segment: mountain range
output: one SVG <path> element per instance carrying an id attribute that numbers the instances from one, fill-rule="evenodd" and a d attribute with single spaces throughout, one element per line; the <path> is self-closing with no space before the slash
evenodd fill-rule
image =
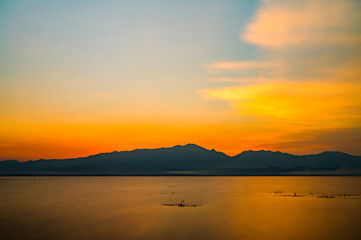
<path id="1" fill-rule="evenodd" d="M 138 149 L 131 151 L 126 151 L 106 153 L 102 153 L 85 157 L 65 159 L 31 160 L 23 162 L 12 160 L 0 161 L 0 176 L 6 176 L 53 175 L 57 176 L 70 175 L 80 176 L 107 175 L 134 176 L 170 176 L 174 175 L 179 176 L 183 175 L 218 176 L 256 176 L 323 175 L 361 175 L 361 156 L 355 156 L 340 152 L 333 152 L 329 151 L 318 154 L 306 155 L 294 155 L 286 153 L 269 151 L 245 151 L 237 155 L 232 157 L 220 152 L 213 150 L 209 150 L 194 144 L 189 144 L 185 145 L 179 145 L 169 148 L 147 149 Z"/>

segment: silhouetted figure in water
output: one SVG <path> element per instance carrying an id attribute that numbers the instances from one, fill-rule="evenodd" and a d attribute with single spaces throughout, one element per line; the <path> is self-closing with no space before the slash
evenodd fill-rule
<path id="1" fill-rule="evenodd" d="M 293 196 L 296 197 L 298 195 L 294 192 Z"/>

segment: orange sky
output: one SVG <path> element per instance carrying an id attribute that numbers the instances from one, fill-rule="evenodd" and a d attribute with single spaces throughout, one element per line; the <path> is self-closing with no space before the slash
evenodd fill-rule
<path id="1" fill-rule="evenodd" d="M 11 159 L 68 158 L 107 152 L 148 148 L 169 147 L 180 144 L 192 143 L 234 155 L 246 150 L 270 150 L 301 154 L 316 153 L 328 150 L 338 150 L 361 156 L 361 5 L 358 1 L 297 0 L 285 1 L 279 0 L 245 1 L 234 6 L 229 2 L 171 3 L 159 2 L 161 8 L 149 5 L 144 8 L 128 3 L 129 12 L 120 13 L 125 8 L 116 4 L 110 8 L 99 3 L 84 6 L 68 4 L 61 7 L 55 5 L 27 6 L 8 2 L 2 13 L 4 24 L 0 26 L 0 55 L 0 128 L 0 160 Z"/>

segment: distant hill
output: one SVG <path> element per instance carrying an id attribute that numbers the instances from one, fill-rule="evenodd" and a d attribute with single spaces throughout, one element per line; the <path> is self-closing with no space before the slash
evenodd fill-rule
<path id="1" fill-rule="evenodd" d="M 340 152 L 325 152 L 318 154 L 299 156 L 281 152 L 263 151 L 245 151 L 233 157 L 228 156 L 224 153 L 213 150 L 209 150 L 194 144 L 188 144 L 183 146 L 178 145 L 170 148 L 148 149 L 139 149 L 131 151 L 127 151 L 107 153 L 102 153 L 86 157 L 70 159 L 55 159 L 20 162 L 14 160 L 0 161 L 0 175 L 4 176 L 25 175 L 167 175 L 220 175 L 231 176 L 254 175 L 269 175 L 273 176 L 284 175 L 361 175 L 361 156 L 355 156 Z"/>

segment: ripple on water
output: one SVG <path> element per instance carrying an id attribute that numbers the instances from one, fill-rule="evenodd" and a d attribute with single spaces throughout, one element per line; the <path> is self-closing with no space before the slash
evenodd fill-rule
<path id="1" fill-rule="evenodd" d="M 351 197 L 356 197 L 361 195 L 359 194 L 317 194 L 317 195 L 312 193 L 306 194 L 300 194 L 292 193 L 282 194 L 282 191 L 278 190 L 274 192 L 274 196 L 291 197 L 309 197 L 326 198 L 335 198 L 344 197 L 342 198 Z"/>

